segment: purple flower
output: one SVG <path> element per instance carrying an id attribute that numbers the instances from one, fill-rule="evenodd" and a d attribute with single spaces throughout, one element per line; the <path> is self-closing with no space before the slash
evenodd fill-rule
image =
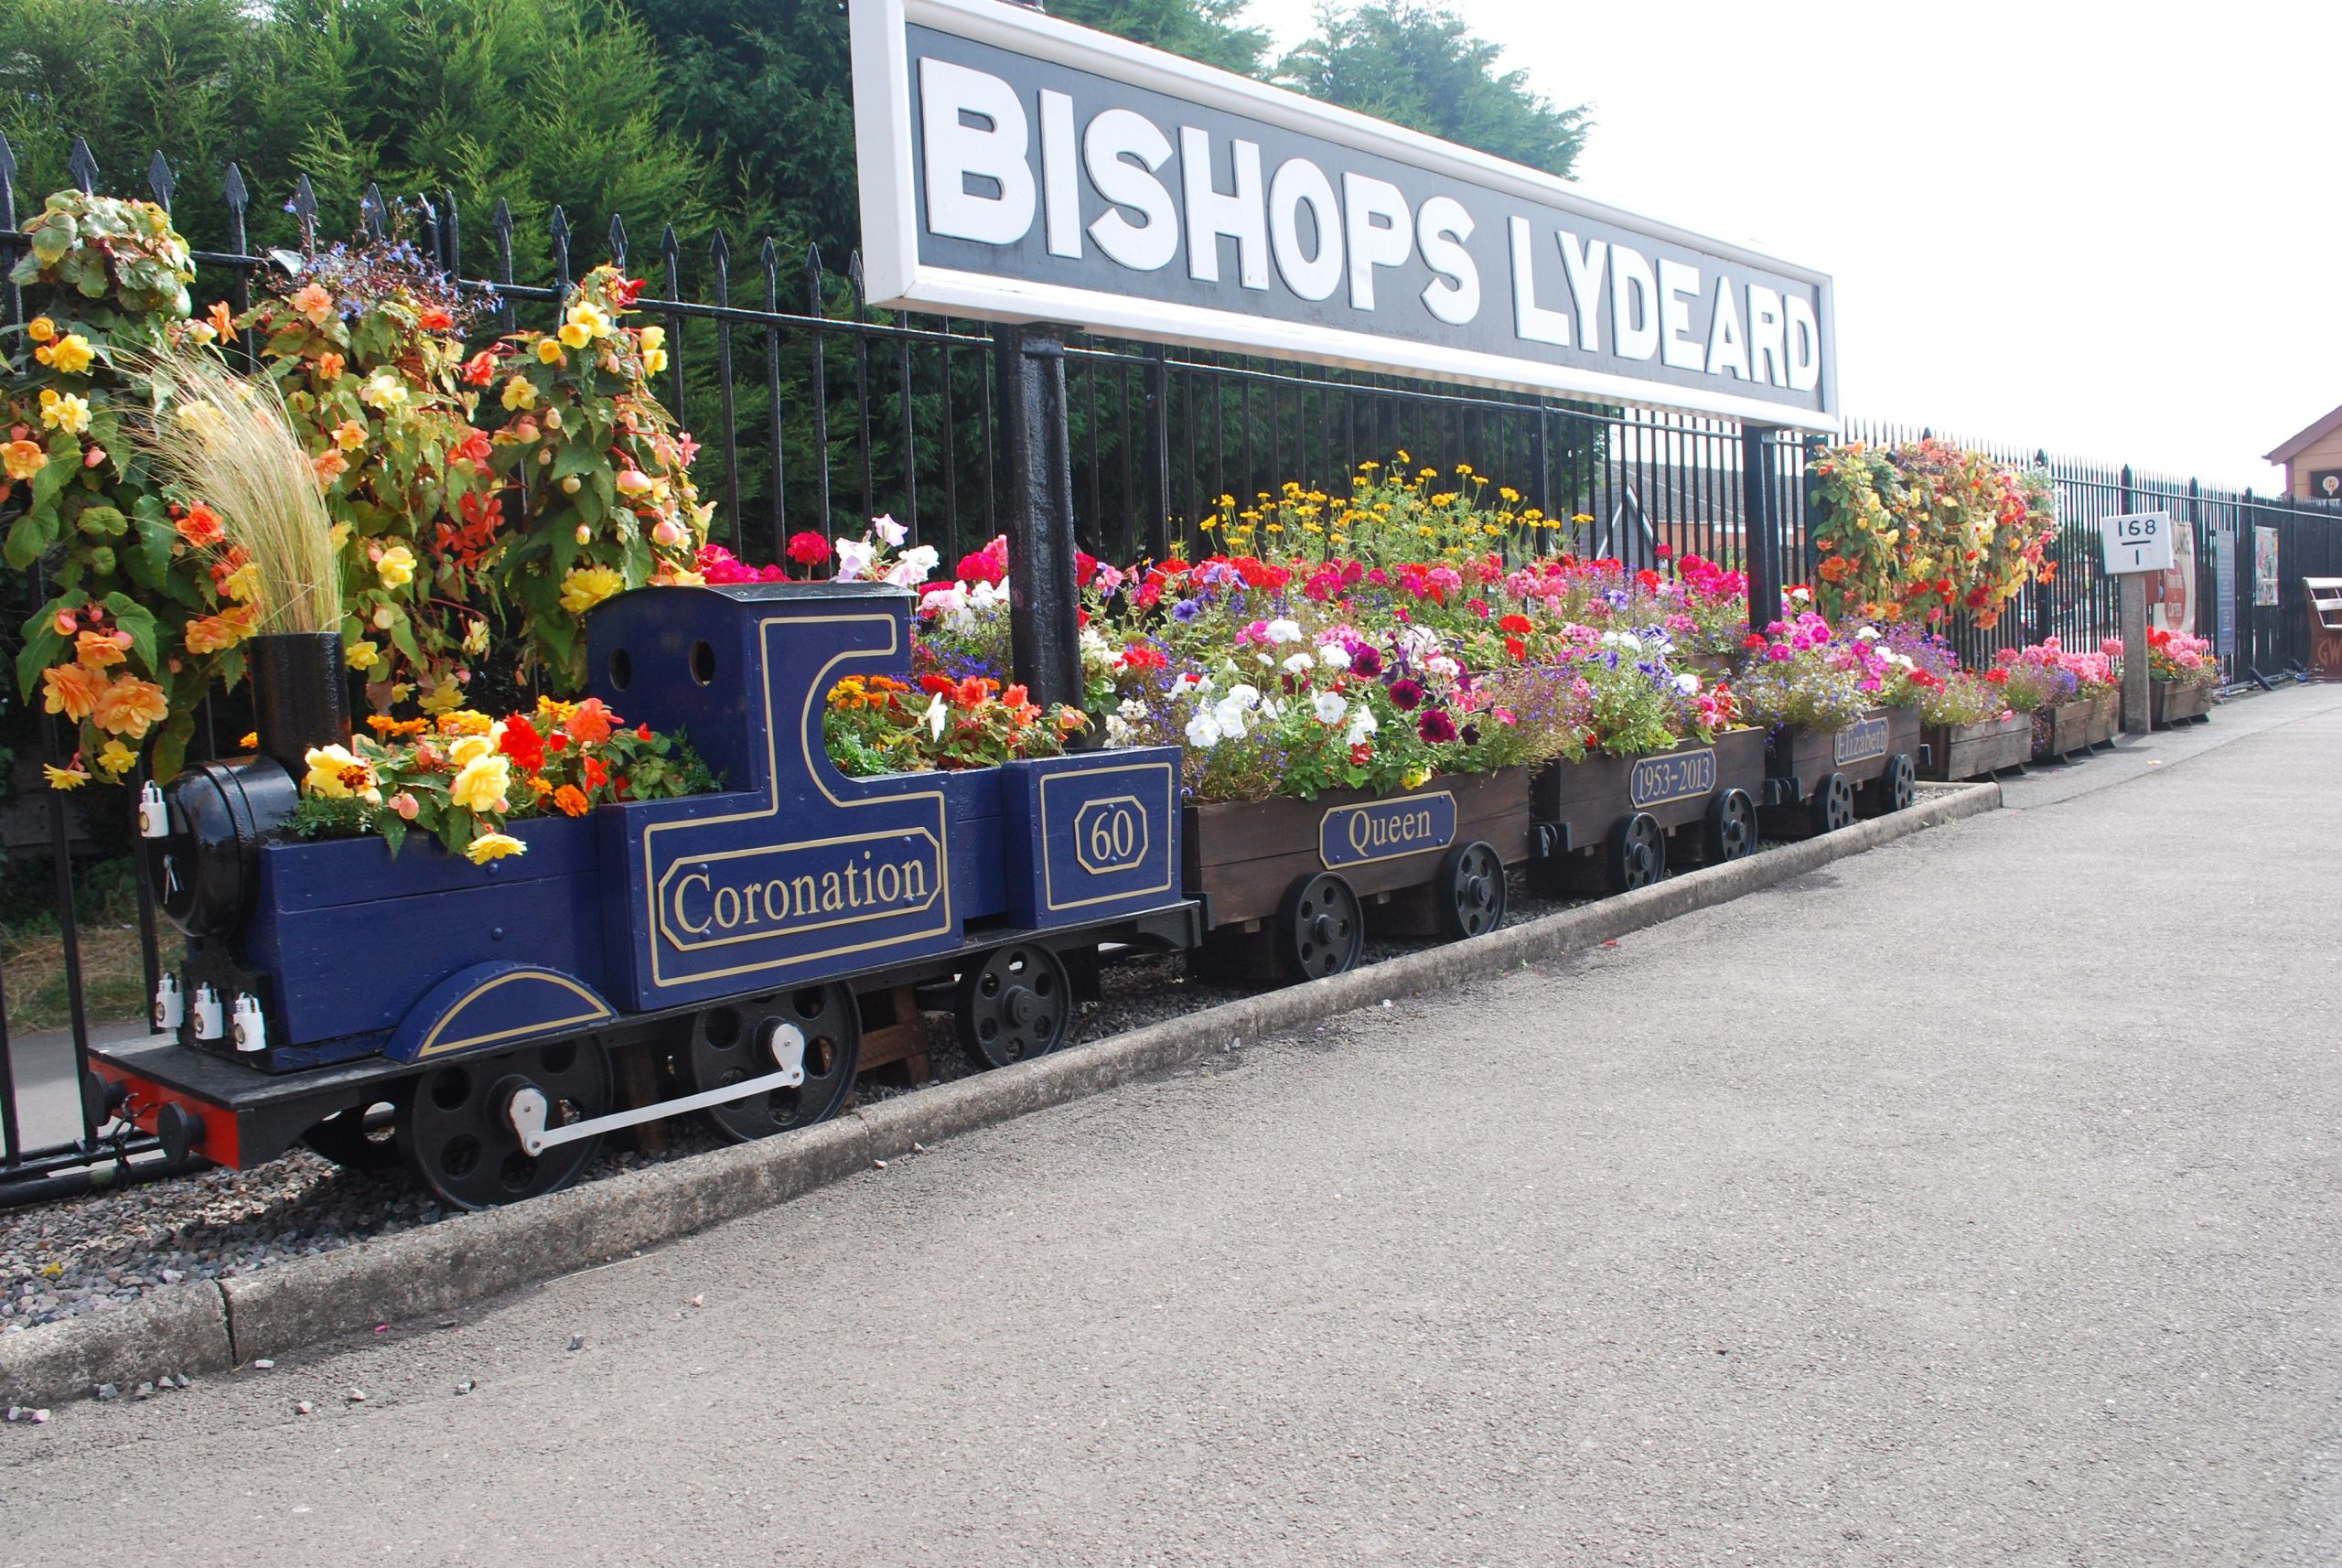
<path id="1" fill-rule="evenodd" d="M 1352 660 L 1351 669 L 1362 678 L 1371 678 L 1380 674 L 1382 669 L 1382 660 L 1378 650 L 1370 645 L 1352 643 L 1348 648 Z"/>
<path id="2" fill-rule="evenodd" d="M 1199 599 L 1183 599 L 1175 604 L 1171 611 L 1172 618 L 1183 624 L 1192 622 L 1201 612 L 1203 607 Z"/>
<path id="3" fill-rule="evenodd" d="M 1456 728 L 1447 714 L 1444 710 L 1434 708 L 1425 711 L 1417 722 L 1418 734 L 1426 743 L 1440 744 L 1454 741 L 1457 736 Z"/>
<path id="4" fill-rule="evenodd" d="M 1420 704 L 1423 695 L 1422 686 L 1413 680 L 1402 678 L 1392 682 L 1389 688 L 1389 694 L 1394 705 L 1402 711 L 1413 710 Z"/>

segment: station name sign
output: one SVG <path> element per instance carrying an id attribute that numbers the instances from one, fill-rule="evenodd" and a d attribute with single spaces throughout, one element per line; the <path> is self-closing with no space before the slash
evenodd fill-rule
<path id="1" fill-rule="evenodd" d="M 1800 428 L 1835 429 L 1838 413 L 1831 281 L 1825 276 L 1588 200 L 1558 178 L 995 0 L 852 0 L 853 59 L 866 289 L 874 304 L 1003 320 L 1055 322 L 1114 335 L 1691 411 Z"/>

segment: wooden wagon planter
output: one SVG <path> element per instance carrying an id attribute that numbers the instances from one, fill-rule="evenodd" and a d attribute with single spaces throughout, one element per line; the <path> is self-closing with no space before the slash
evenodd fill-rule
<path id="1" fill-rule="evenodd" d="M 1331 791 L 1310 800 L 1280 797 L 1252 802 L 1209 802 L 1186 808 L 1182 843 L 1186 891 L 1204 904 L 1209 965 L 1217 972 L 1247 978 L 1304 980 L 1342 972 L 1359 961 L 1368 905 L 1378 909 L 1378 924 L 1457 938 L 1480 934 L 1502 923 L 1506 906 L 1505 868 L 1530 859 L 1532 833 L 1528 770 L 1515 768 L 1483 775 L 1439 776 L 1415 789 L 1382 795 L 1362 790 Z"/>
<path id="2" fill-rule="evenodd" d="M 1842 730 L 1831 731 L 1802 725 L 1783 725 L 1771 735 L 1761 828 L 1767 836 L 1805 838 L 1850 825 L 1857 814 L 1877 815 L 1908 807 L 1914 795 L 1920 724 L 1916 708 L 1883 707 L 1868 710 Z"/>
<path id="3" fill-rule="evenodd" d="M 2119 691 L 2107 691 L 2094 697 L 2078 699 L 2041 710 L 2034 719 L 2034 755 L 2037 757 L 2053 757 L 2062 760 L 2076 752 L 2111 743 L 2120 727 L 2121 703 Z"/>
<path id="4" fill-rule="evenodd" d="M 1937 781 L 1956 781 L 1984 778 L 2026 763 L 2033 756 L 2033 715 L 2014 713 L 2004 717 L 1959 725 L 1924 725 L 1922 731 L 1923 755 L 1920 776 Z"/>
<path id="5" fill-rule="evenodd" d="M 1687 741 L 1669 751 L 1641 757 L 1591 757 L 1578 763 L 1555 762 L 1538 773 L 1531 792 L 1545 853 L 1530 864 L 1531 885 L 1542 894 L 1626 891 L 1658 881 L 1671 862 L 1715 863 L 1752 854 L 1757 843 L 1756 805 L 1765 784 L 1765 731 L 1751 728 L 1728 731 L 1709 742 Z"/>
<path id="6" fill-rule="evenodd" d="M 2171 682 L 2150 682 L 2150 721 L 2153 728 L 2163 728 L 2208 715 L 2213 702 L 2214 687 L 2209 682 L 2186 685 Z"/>

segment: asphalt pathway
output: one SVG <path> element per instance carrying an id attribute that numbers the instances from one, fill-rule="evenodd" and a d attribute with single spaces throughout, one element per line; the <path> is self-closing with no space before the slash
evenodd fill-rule
<path id="1" fill-rule="evenodd" d="M 2342 693 L 2286 693 L 2223 710 L 2214 734 L 2160 738 L 2107 761 L 2120 783 L 2027 782 L 2017 808 L 1925 834 L 1568 961 L 1387 1006 L 958 1142 L 652 1254 L 555 1282 L 448 1323 L 395 1326 L 371 1343 L 138 1402 L 64 1407 L 47 1427 L 0 1427 L 0 1564 L 147 1557 L 186 1563 L 1063 1564 L 2324 1564 L 2342 1561 L 2342 1259 L 2335 1240 L 2342 1083 L 2335 1069 Z"/>

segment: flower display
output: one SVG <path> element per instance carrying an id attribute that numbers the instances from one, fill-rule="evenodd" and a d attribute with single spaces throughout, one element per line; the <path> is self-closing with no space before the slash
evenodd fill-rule
<path id="1" fill-rule="evenodd" d="M 310 750 L 290 831 L 306 839 L 379 834 L 396 854 L 409 831 L 421 831 L 478 864 L 526 852 L 526 843 L 503 832 L 511 823 L 548 816 L 579 817 L 596 806 L 618 801 L 669 799 L 712 790 L 719 784 L 682 736 L 660 736 L 644 725 L 629 728 L 597 698 L 572 703 L 542 697 L 533 710 L 494 720 L 472 709 L 456 709 L 427 719 L 368 718 L 369 735 Z"/>
<path id="2" fill-rule="evenodd" d="M 832 760 L 849 776 L 958 769 L 998 765 L 1013 759 L 1058 755 L 1067 740 L 1090 726 L 1087 714 L 1070 705 L 1047 710 L 1030 701 L 1026 689 L 981 677 L 960 681 L 930 673 L 915 685 L 881 676 L 845 678 L 829 692 L 824 715 L 824 737 Z"/>
<path id="3" fill-rule="evenodd" d="M 1925 667 L 1912 652 L 1896 648 L 1877 626 L 1863 625 L 1842 637 L 1822 616 L 1809 608 L 1796 608 L 1793 596 L 1790 615 L 1746 637 L 1746 660 L 1735 689 L 1742 713 L 1752 721 L 1773 726 L 1798 725 L 1827 730 L 1842 729 L 1873 706 L 1911 704 L 1920 693 L 1943 683 L 1943 674 Z"/>
<path id="4" fill-rule="evenodd" d="M 2056 564 L 2044 553 L 2057 530 L 2047 474 L 2036 468 L 2017 468 L 1931 437 L 1886 447 L 1858 442 L 1823 449 L 1810 465 L 1821 510 L 1812 525 L 1817 606 L 1832 620 L 1940 622 L 1963 610 L 1983 629 L 1996 624 L 2001 607 L 2029 581 L 2050 578 Z"/>
<path id="5" fill-rule="evenodd" d="M 2012 708 L 2032 712 L 2072 701 L 2096 698 L 2116 691 L 2120 678 L 2113 656 L 2103 649 L 2088 652 L 2069 651 L 2056 636 L 2018 650 L 2004 650 L 1996 656 L 1994 671 L 2003 676 Z"/>
<path id="6" fill-rule="evenodd" d="M 2216 684 L 2221 677 L 2218 663 L 2210 639 L 2150 627 L 2147 634 L 2149 678 L 2154 682 L 2189 687 Z M 2122 657 L 2122 644 L 2120 639 L 2108 639 L 2103 646 L 2105 653 L 2118 660 Z"/>

